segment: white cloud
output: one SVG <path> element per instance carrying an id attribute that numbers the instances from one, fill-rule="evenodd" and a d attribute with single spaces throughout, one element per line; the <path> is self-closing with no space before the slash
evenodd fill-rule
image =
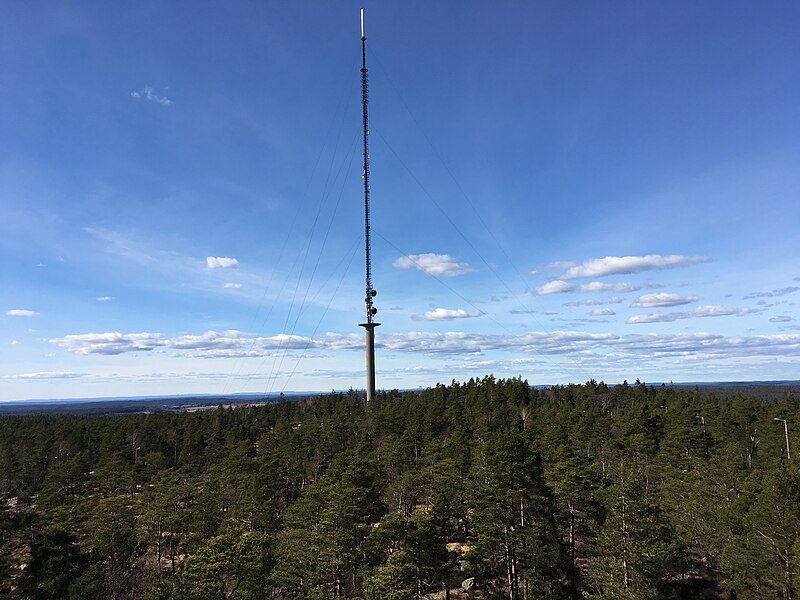
<path id="1" fill-rule="evenodd" d="M 430 354 L 438 354 L 461 355 L 492 350 L 514 350 L 524 352 L 551 353 L 565 353 L 575 351 L 589 344 L 614 339 L 614 334 L 559 331 L 551 332 L 533 332 L 516 335 L 506 335 L 456 332 L 439 333 L 423 332 L 411 332 L 404 334 L 391 334 L 380 339 L 380 344 L 388 350 L 407 352 L 422 352 Z M 358 348 L 363 348 L 363 340 L 358 335 Z"/>
<path id="2" fill-rule="evenodd" d="M 588 293 L 594 293 L 610 291 L 620 293 L 626 293 L 640 290 L 639 286 L 628 283 L 615 283 L 593 282 L 581 285 L 572 284 L 562 280 L 554 280 L 536 288 L 535 295 L 546 295 L 560 293 L 569 293 L 573 292 Z"/>
<path id="3" fill-rule="evenodd" d="M 472 272 L 475 270 L 467 263 L 458 261 L 454 258 L 446 254 L 426 253 L 424 254 L 412 254 L 400 257 L 393 262 L 394 267 L 402 269 L 408 269 L 415 268 L 420 271 L 429 275 L 451 277 Z"/>
<path id="4" fill-rule="evenodd" d="M 582 285 L 578 288 L 578 291 L 586 293 L 610 291 L 621 293 L 626 293 L 636 291 L 640 289 L 640 287 L 636 285 L 628 283 L 616 283 L 612 284 L 600 282 L 592 282 L 588 284 Z"/>
<path id="5" fill-rule="evenodd" d="M 591 259 L 570 268 L 562 275 L 560 279 L 572 279 L 594 277 L 600 277 L 619 274 L 631 274 L 649 270 L 665 269 L 692 265 L 708 261 L 709 257 L 695 256 L 669 255 L 665 256 L 659 255 L 647 255 L 645 256 L 609 256 L 602 258 Z"/>
<path id="6" fill-rule="evenodd" d="M 159 349 L 170 349 L 181 355 L 197 356 L 202 358 L 242 356 L 265 356 L 278 349 L 293 349 L 313 347 L 313 342 L 307 337 L 283 334 L 267 337 L 253 337 L 236 330 L 227 330 L 222 332 L 208 331 L 199 335 L 186 335 L 169 338 L 160 333 L 152 333 L 146 332 L 125 334 L 118 332 L 75 334 L 48 340 L 49 342 L 76 354 L 85 355 L 95 354 L 106 355 L 116 355 L 132 352 L 147 352 Z"/>
<path id="7" fill-rule="evenodd" d="M 208 269 L 225 268 L 238 268 L 239 262 L 236 258 L 226 257 L 220 257 L 208 256 L 206 259 L 206 264 Z"/>
<path id="8" fill-rule="evenodd" d="M 165 341 L 166 346 L 181 355 L 203 358 L 261 357 L 274 355 L 276 351 L 300 350 L 311 349 L 315 347 L 313 340 L 303 336 L 286 334 L 282 333 L 272 336 L 261 336 L 253 337 L 235 329 L 221 332 L 209 331 L 199 335 L 185 335 Z"/>
<path id="9" fill-rule="evenodd" d="M 224 289 L 240 289 L 243 287 L 241 283 L 224 283 L 223 286 Z"/>
<path id="10" fill-rule="evenodd" d="M 96 301 L 101 302 L 108 302 L 113 300 L 115 298 L 111 296 L 101 296 L 96 298 Z"/>
<path id="11" fill-rule="evenodd" d="M 172 105 L 173 103 L 170 99 L 165 96 L 159 96 L 151 86 L 147 85 L 141 90 L 133 91 L 130 94 L 132 98 L 144 100 L 166 106 Z"/>
<path id="12" fill-rule="evenodd" d="M 436 308 L 435 310 L 426 312 L 420 315 L 412 315 L 412 319 L 416 321 L 435 321 L 450 320 L 466 318 L 471 318 L 481 316 L 481 313 L 477 312 L 469 312 L 463 309 L 456 309 Z"/>
<path id="13" fill-rule="evenodd" d="M 634 357 L 642 359 L 670 356 L 679 356 L 683 358 L 722 358 L 784 355 L 788 356 L 800 354 L 800 335 L 788 334 L 757 336 L 733 336 L 729 337 L 705 332 L 667 335 L 649 334 L 625 336 L 620 340 L 626 351 L 632 352 Z"/>
<path id="14" fill-rule="evenodd" d="M 538 269 L 536 268 L 531 268 L 528 272 L 529 275 L 534 275 L 538 274 Z"/>
<path id="15" fill-rule="evenodd" d="M 17 340 L 11 340 L 10 345 L 15 346 L 20 344 L 21 343 Z"/>
<path id="16" fill-rule="evenodd" d="M 576 286 L 560 280 L 554 280 L 536 288 L 535 293 L 537 295 L 546 295 L 560 293 L 565 293 L 575 291 Z"/>
<path id="17" fill-rule="evenodd" d="M 677 294 L 662 292 L 663 293 L 648 294 L 641 296 L 630 305 L 633 307 L 645 308 L 664 307 L 670 307 L 688 304 L 698 300 L 698 296 L 682 296 Z"/>
<path id="18" fill-rule="evenodd" d="M 6 312 L 6 316 L 23 317 L 32 317 L 37 316 L 41 313 L 31 310 L 25 309 L 11 309 Z"/>
<path id="19" fill-rule="evenodd" d="M 749 308 L 732 308 L 715 305 L 707 305 L 698 307 L 691 313 L 695 316 L 704 317 L 735 315 L 740 316 L 762 311 Z"/>
<path id="20" fill-rule="evenodd" d="M 609 308 L 595 308 L 590 311 L 590 315 L 597 316 L 605 316 L 616 315 L 615 311 Z"/>
<path id="21" fill-rule="evenodd" d="M 627 321 L 628 324 L 636 324 L 666 322 L 672 322 L 683 319 L 708 317 L 727 316 L 741 316 L 757 312 L 752 309 L 746 308 L 734 308 L 712 305 L 697 307 L 694 311 L 688 312 L 653 313 L 631 316 Z"/>
<path id="22" fill-rule="evenodd" d="M 164 345 L 165 339 L 161 333 L 147 333 L 149 332 L 123 334 L 118 332 L 107 332 L 105 333 L 93 333 L 68 335 L 61 338 L 50 339 L 49 342 L 57 345 L 73 353 L 84 355 L 94 354 L 113 355 L 138 351 L 149 351 Z"/>
<path id="23" fill-rule="evenodd" d="M 800 334 L 785 334 L 758 336 L 726 336 L 704 332 L 680 334 L 631 334 L 623 335 L 556 330 L 552 332 L 529 332 L 517 335 L 453 332 L 415 332 L 378 334 L 376 344 L 385 351 L 454 357 L 462 360 L 464 356 L 478 356 L 491 351 L 515 352 L 537 356 L 548 355 L 570 355 L 590 366 L 610 361 L 619 366 L 621 359 L 638 368 L 646 361 L 668 360 L 693 361 L 764 357 L 800 358 Z M 278 349 L 298 350 L 363 351 L 363 333 L 326 333 L 314 339 L 283 334 L 260 338 L 234 330 L 168 338 L 157 333 L 121 334 L 117 333 L 72 335 L 49 341 L 77 354 L 118 354 L 162 347 L 172 357 L 225 358 L 274 356 Z"/>

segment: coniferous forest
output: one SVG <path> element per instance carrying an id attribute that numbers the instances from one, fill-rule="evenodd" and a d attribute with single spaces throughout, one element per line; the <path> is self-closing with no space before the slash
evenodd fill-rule
<path id="1" fill-rule="evenodd" d="M 795 598 L 800 534 L 800 473 L 787 455 L 782 418 L 797 424 L 797 398 L 788 393 L 770 400 L 739 393 L 713 394 L 681 387 L 595 383 L 536 389 L 521 380 L 487 378 L 411 392 L 384 392 L 368 407 L 356 392 L 257 406 L 191 412 L 104 416 L 44 415 L 0 418 L 0 596 L 12 598 L 127 599 L 387 598 L 620 598 Z"/>

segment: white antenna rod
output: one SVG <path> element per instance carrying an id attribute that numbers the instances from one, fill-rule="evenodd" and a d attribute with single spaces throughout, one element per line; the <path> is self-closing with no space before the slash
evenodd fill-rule
<path id="1" fill-rule="evenodd" d="M 365 34 L 364 13 L 364 8 L 361 8 L 360 11 L 361 31 L 361 39 L 365 39 Z"/>

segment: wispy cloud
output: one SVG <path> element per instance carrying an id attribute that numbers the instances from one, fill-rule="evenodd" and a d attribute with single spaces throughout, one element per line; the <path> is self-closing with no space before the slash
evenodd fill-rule
<path id="1" fill-rule="evenodd" d="M 202 351 L 202 357 L 264 356 L 265 351 L 306 348 L 312 346 L 312 340 L 306 337 L 296 335 L 280 334 L 268 337 L 253 337 L 236 330 L 226 330 L 221 332 L 210 331 L 197 335 L 186 335 L 170 338 L 160 333 L 143 332 L 137 333 L 125 333 L 115 332 L 76 334 L 48 340 L 49 342 L 76 354 L 84 355 L 97 354 L 110 356 L 134 352 L 149 352 L 160 349 L 172 349 L 183 355 L 195 355 L 193 351 Z"/>
<path id="2" fill-rule="evenodd" d="M 224 283 L 223 286 L 224 289 L 240 289 L 244 286 L 240 283 Z"/>
<path id="3" fill-rule="evenodd" d="M 82 373 L 50 371 L 45 371 L 43 372 L 38 372 L 26 373 L 2 376 L 1 379 L 12 380 L 52 380 L 75 379 L 86 376 Z"/>
<path id="4" fill-rule="evenodd" d="M 101 302 L 108 302 L 113 300 L 115 298 L 112 296 L 101 296 L 96 298 L 96 301 Z"/>
<path id="5" fill-rule="evenodd" d="M 640 289 L 638 285 L 627 283 L 612 283 L 614 284 L 599 282 L 590 282 L 592 283 L 581 285 L 578 289 L 579 292 L 585 293 L 604 292 L 609 291 L 621 293 L 627 293 L 636 291 Z"/>
<path id="6" fill-rule="evenodd" d="M 698 300 L 698 296 L 683 296 L 672 293 L 663 292 L 663 293 L 648 294 L 641 296 L 630 305 L 633 307 L 643 308 L 666 307 L 670 307 L 688 304 Z"/>
<path id="7" fill-rule="evenodd" d="M 561 280 L 554 280 L 536 288 L 534 292 L 535 295 L 546 295 L 562 293 L 571 293 L 575 292 L 584 293 L 594 293 L 610 291 L 620 293 L 627 293 L 639 290 L 639 286 L 628 283 L 615 283 L 593 282 L 581 285 L 574 284 Z"/>
<path id="8" fill-rule="evenodd" d="M 598 360 L 613 357 L 615 362 L 624 357 L 639 366 L 645 361 L 679 358 L 683 361 L 765 356 L 800 357 L 800 334 L 785 334 L 754 336 L 726 336 L 704 332 L 680 334 L 630 334 L 624 335 L 557 330 L 552 332 L 529 332 L 517 335 L 453 332 L 415 332 L 379 334 L 375 343 L 385 351 L 454 357 L 475 356 L 492 351 L 506 351 L 537 355 L 574 355 L 596 366 Z M 356 333 L 327 333 L 314 339 L 293 335 L 254 336 L 237 331 L 209 332 L 203 334 L 178 336 L 170 338 L 158 333 L 123 334 L 119 333 L 79 334 L 55 339 L 51 342 L 77 354 L 117 354 L 162 348 L 170 355 L 204 358 L 228 358 L 272 356 L 278 348 L 292 350 L 363 351 L 363 336 Z M 706 311 L 705 315 L 720 314 L 720 310 Z"/>
<path id="9" fill-rule="evenodd" d="M 572 301 L 564 303 L 563 306 L 568 307 L 593 306 L 600 306 L 604 305 L 619 304 L 623 302 L 622 298 L 614 296 L 608 299 L 591 299 L 576 301 Z"/>
<path id="10" fill-rule="evenodd" d="M 775 316 L 769 319 L 770 322 L 777 323 L 781 323 L 790 322 L 793 320 L 791 316 L 785 315 L 778 315 L 780 316 Z"/>
<path id="11" fill-rule="evenodd" d="M 113 355 L 138 351 L 150 351 L 165 344 L 165 336 L 159 333 L 151 333 L 147 332 L 135 333 L 106 332 L 68 335 L 61 338 L 53 338 L 48 341 L 74 353 L 86 355 L 93 354 Z"/>
<path id="12" fill-rule="evenodd" d="M 417 315 L 412 315 L 411 318 L 416 321 L 439 321 L 478 317 L 482 314 L 478 312 L 469 312 L 463 309 L 455 309 L 437 308 L 434 310 Z"/>
<path id="13" fill-rule="evenodd" d="M 581 278 L 598 277 L 620 274 L 631 274 L 651 270 L 659 270 L 692 265 L 708 261 L 709 257 L 697 256 L 669 255 L 664 256 L 655 254 L 643 256 L 609 256 L 602 258 L 591 259 L 568 269 L 560 278 L 565 280 Z"/>
<path id="14" fill-rule="evenodd" d="M 565 261 L 554 261 L 546 264 L 543 268 L 550 269 L 567 269 L 576 265 L 575 261 L 569 261 L 563 260 Z"/>
<path id="15" fill-rule="evenodd" d="M 615 311 L 609 308 L 595 308 L 590 311 L 591 316 L 609 316 L 617 314 Z"/>
<path id="16" fill-rule="evenodd" d="M 223 288 L 223 283 L 234 279 L 243 285 L 239 294 L 243 299 L 260 303 L 267 299 L 281 301 L 285 299 L 282 288 L 277 283 L 285 273 L 285 269 L 274 266 L 261 268 L 241 259 L 222 256 L 201 257 L 198 261 L 198 252 L 183 253 L 168 248 L 175 240 L 160 238 L 153 239 L 145 237 L 140 232 L 121 232 L 99 228 L 84 228 L 100 252 L 112 256 L 114 261 L 125 259 L 127 269 L 136 269 L 145 286 L 170 291 L 180 290 L 231 297 L 231 291 Z M 327 301 L 322 293 L 311 296 L 308 301 L 310 306 L 325 306 Z M 334 299 L 332 309 L 344 306 L 343 295 Z M 218 259 L 227 264 L 234 260 L 238 270 L 234 276 L 232 266 L 222 267 Z M 308 286 L 308 274 L 301 274 L 301 286 Z M 350 285 L 346 279 L 343 290 Z M 215 266 L 210 268 L 208 257 Z M 203 272 L 210 276 L 200 277 Z"/>
<path id="17" fill-rule="evenodd" d="M 697 307 L 694 311 L 686 312 L 653 313 L 631 316 L 626 322 L 630 324 L 659 323 L 657 322 L 671 322 L 683 319 L 725 316 L 741 316 L 758 312 L 752 309 L 746 308 L 735 308 L 713 305 Z"/>
<path id="18" fill-rule="evenodd" d="M 239 262 L 236 258 L 226 257 L 220 257 L 208 256 L 206 259 L 206 264 L 208 269 L 225 268 L 238 268 Z"/>
<path id="19" fill-rule="evenodd" d="M 5 312 L 6 316 L 21 317 L 32 317 L 37 316 L 41 313 L 31 310 L 27 309 L 11 309 Z"/>
<path id="20" fill-rule="evenodd" d="M 408 269 L 415 268 L 420 271 L 429 275 L 451 277 L 473 272 L 474 270 L 468 263 L 459 261 L 447 254 L 426 253 L 424 254 L 411 254 L 398 258 L 392 263 L 394 267 L 402 269 Z"/>
<path id="21" fill-rule="evenodd" d="M 746 299 L 760 298 L 773 297 L 778 297 L 788 295 L 800 291 L 800 287 L 796 286 L 788 286 L 786 287 L 773 289 L 773 290 L 765 292 L 754 292 L 743 297 Z"/>
<path id="22" fill-rule="evenodd" d="M 140 90 L 135 90 L 130 93 L 131 97 L 159 104 L 164 106 L 168 106 L 174 104 L 171 100 L 165 96 L 159 96 L 151 86 L 147 85 Z"/>

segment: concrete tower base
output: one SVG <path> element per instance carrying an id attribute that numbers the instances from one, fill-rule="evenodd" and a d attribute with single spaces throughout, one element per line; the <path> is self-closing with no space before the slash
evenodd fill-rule
<path id="1" fill-rule="evenodd" d="M 374 329 L 381 323 L 362 323 L 358 326 L 365 327 L 365 344 L 366 366 L 366 386 L 367 403 L 372 402 L 375 396 L 376 389 L 375 380 L 375 358 Z"/>

